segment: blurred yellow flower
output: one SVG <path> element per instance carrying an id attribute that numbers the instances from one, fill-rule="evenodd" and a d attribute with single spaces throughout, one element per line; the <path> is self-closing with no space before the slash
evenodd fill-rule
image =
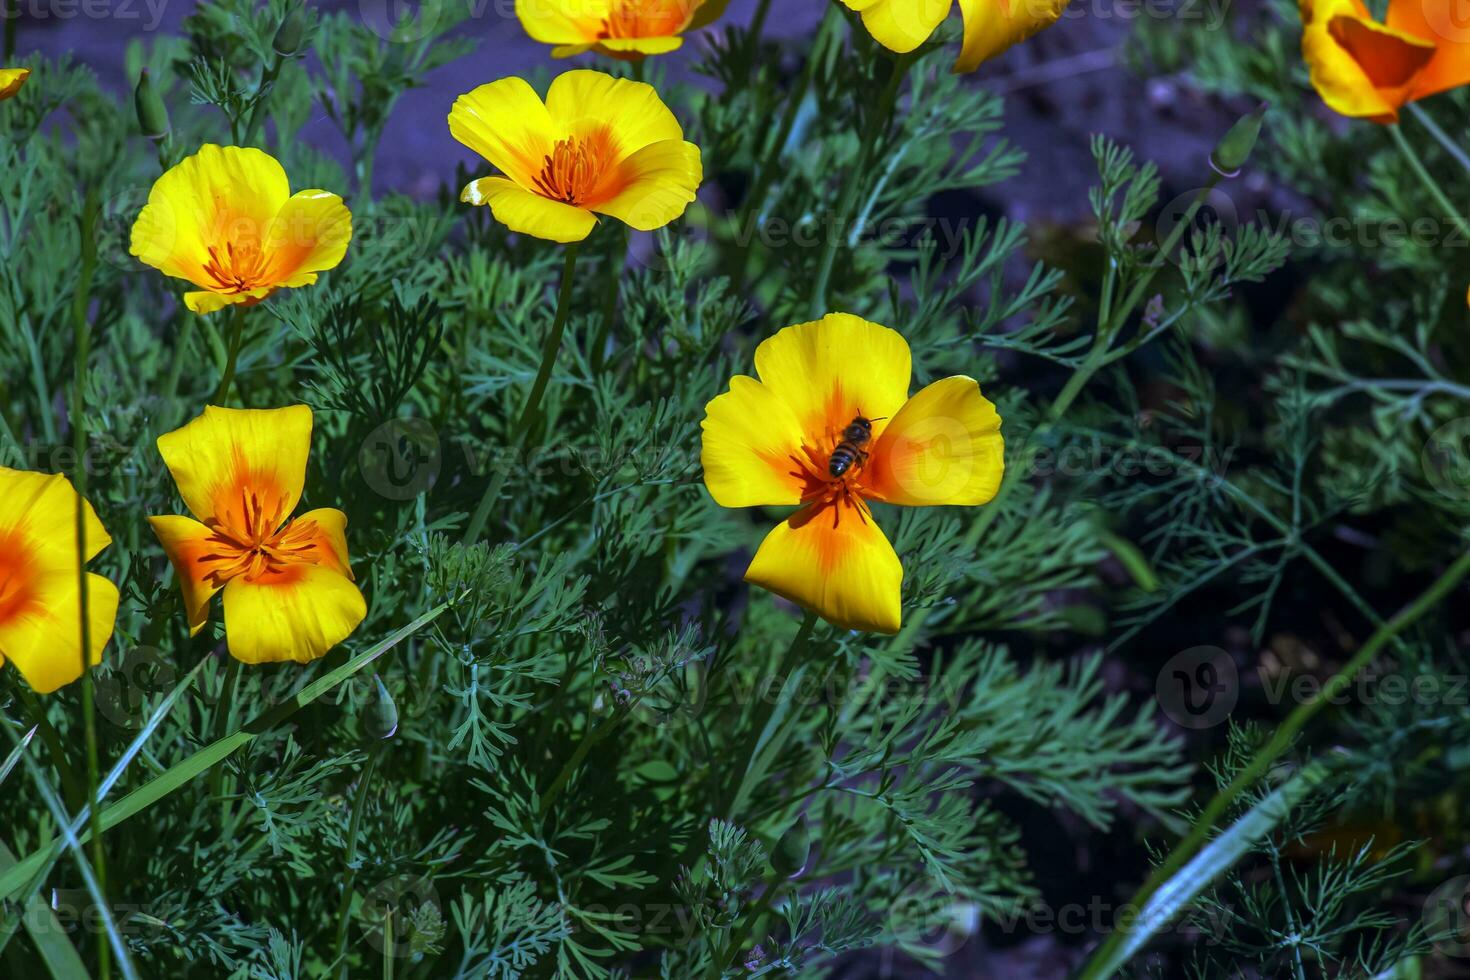
<path id="1" fill-rule="evenodd" d="M 49 475 L 0 467 L 0 665 L 10 660 L 35 692 L 49 693 L 81 677 L 81 594 L 76 535 L 78 494 L 64 475 Z M 118 587 L 98 574 L 86 573 L 90 649 L 88 663 L 97 664 L 113 632 L 119 600 Z M 89 561 L 112 542 L 89 503 L 82 501 L 85 526 L 85 561 Z"/>
<path id="2" fill-rule="evenodd" d="M 223 590 L 225 630 L 230 653 L 242 662 L 312 661 L 349 636 L 365 616 L 365 600 L 353 580 L 345 538 L 346 516 L 337 509 L 316 509 L 291 519 L 303 489 L 312 428 L 311 408 L 301 405 L 253 411 L 207 406 L 203 415 L 157 440 L 158 448 L 192 517 L 160 515 L 149 520 L 178 576 L 192 636 L 205 626 L 211 597 Z"/>
<path id="3" fill-rule="evenodd" d="M 9 99 L 16 95 L 29 77 L 31 70 L 27 68 L 0 68 L 0 101 Z"/>
<path id="4" fill-rule="evenodd" d="M 898 332 L 843 312 L 787 328 L 761 343 L 754 356 L 758 379 L 736 375 L 727 391 L 706 405 L 701 459 L 706 485 L 717 504 L 728 507 L 801 505 L 799 509 L 767 535 L 747 569 L 745 579 L 813 611 L 839 627 L 893 633 L 901 626 L 902 564 L 869 510 L 870 500 L 901 505 L 978 505 L 988 502 L 998 491 L 1004 467 L 1001 419 L 973 379 L 957 375 L 934 382 L 910 398 L 911 362 L 909 346 Z"/>
<path id="5" fill-rule="evenodd" d="M 1070 0 L 958 0 L 964 26 L 962 50 L 954 68 L 955 73 L 971 73 L 983 63 L 1046 28 L 1060 18 Z M 859 12 L 868 31 L 879 43 L 890 50 L 901 53 L 913 51 L 929 38 L 949 14 L 954 0 L 841 0 L 849 9 Z"/>
<path id="6" fill-rule="evenodd" d="M 590 50 L 627 60 L 674 51 L 681 46 L 684 34 L 711 24 L 724 12 L 729 0 L 516 0 L 516 12 L 524 29 L 534 40 L 554 45 L 552 57 L 570 57 Z"/>
<path id="7" fill-rule="evenodd" d="M 653 230 L 677 219 L 694 199 L 703 174 L 699 147 L 684 140 L 682 128 L 651 86 L 586 69 L 564 73 L 552 82 L 544 103 L 524 79 L 512 77 L 483 85 L 457 99 L 448 117 L 451 134 L 504 173 L 474 180 L 462 190 L 462 202 L 489 205 L 496 218 L 513 231 L 563 243 L 583 240 L 597 223 L 596 214 L 610 215 L 641 231 Z"/>
<path id="8" fill-rule="evenodd" d="M 279 288 L 314 284 L 319 273 L 340 264 L 352 235 L 351 214 L 338 195 L 314 188 L 291 194 L 288 179 L 280 163 L 259 148 L 207 145 L 167 171 L 156 182 L 132 229 L 131 254 L 169 276 L 185 279 L 201 289 L 184 294 L 187 307 L 203 315 L 230 304 L 256 304 Z"/>
<path id="9" fill-rule="evenodd" d="M 1303 24 L 1302 55 L 1309 68 L 1312 83 L 1328 106 L 1344 116 L 1366 118 L 1379 123 L 1396 123 L 1399 109 L 1408 103 L 1470 82 L 1470 28 L 1454 8 L 1455 0 L 1389 0 L 1385 22 L 1377 23 L 1361 0 L 1299 0 Z"/>

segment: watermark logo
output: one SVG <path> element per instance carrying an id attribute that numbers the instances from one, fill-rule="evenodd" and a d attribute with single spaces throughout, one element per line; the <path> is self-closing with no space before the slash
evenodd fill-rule
<path id="1" fill-rule="evenodd" d="M 1421 451 L 1421 466 L 1426 480 L 1439 492 L 1450 497 L 1463 499 L 1470 496 L 1470 417 L 1461 417 L 1446 423 L 1432 433 Z"/>
<path id="2" fill-rule="evenodd" d="M 1447 956 L 1458 957 L 1470 957 L 1470 875 L 1461 875 L 1439 885 L 1426 900 L 1421 918 L 1437 952 Z"/>
<path id="3" fill-rule="evenodd" d="M 365 439 L 359 451 L 359 466 L 365 481 L 374 492 L 387 499 L 397 501 L 409 501 L 431 489 L 438 477 L 444 461 L 438 432 L 427 420 L 416 418 L 394 418 L 377 427 Z"/>
<path id="4" fill-rule="evenodd" d="M 1198 730 L 1212 727 L 1224 721 L 1236 705 L 1239 695 L 1238 672 L 1233 660 L 1226 651 L 1214 646 L 1198 646 L 1183 651 L 1170 658 L 1159 672 L 1156 681 L 1156 697 L 1165 715 L 1181 727 Z"/>

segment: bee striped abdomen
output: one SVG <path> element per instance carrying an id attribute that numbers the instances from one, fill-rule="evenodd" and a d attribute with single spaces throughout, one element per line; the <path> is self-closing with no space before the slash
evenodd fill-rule
<path id="1" fill-rule="evenodd" d="M 834 449 L 829 459 L 829 474 L 834 477 L 840 477 L 849 470 L 857 458 L 859 451 L 853 446 L 844 442 Z"/>
<path id="2" fill-rule="evenodd" d="M 834 478 L 841 478 L 860 459 L 866 459 L 867 454 L 862 448 L 872 438 L 872 421 L 859 415 L 846 426 L 843 432 L 843 438 L 833 450 L 829 458 L 829 474 Z"/>

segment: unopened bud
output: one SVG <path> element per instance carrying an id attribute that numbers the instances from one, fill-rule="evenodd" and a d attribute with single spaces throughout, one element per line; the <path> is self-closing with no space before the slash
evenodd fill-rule
<path id="1" fill-rule="evenodd" d="M 399 716 L 395 701 L 379 677 L 375 674 L 373 678 L 375 687 L 374 698 L 367 708 L 364 718 L 364 730 L 368 737 L 377 740 L 389 740 L 396 734 L 399 724 Z"/>
<path id="2" fill-rule="evenodd" d="M 1258 139 L 1268 105 L 1263 101 L 1256 109 L 1239 119 L 1219 142 L 1210 158 L 1211 166 L 1223 177 L 1232 178 L 1238 175 L 1248 159 Z"/>
<path id="3" fill-rule="evenodd" d="M 141 131 L 147 138 L 157 141 L 168 135 L 170 128 L 169 116 L 162 99 L 152 85 L 148 70 L 143 68 L 135 92 L 135 109 Z"/>
<path id="4" fill-rule="evenodd" d="M 777 842 L 770 858 L 772 866 L 777 872 L 788 878 L 794 878 L 801 874 L 808 862 L 810 851 L 810 837 L 807 821 L 804 814 L 785 832 Z"/>
<path id="5" fill-rule="evenodd" d="M 274 51 L 282 57 L 289 57 L 297 53 L 302 47 L 305 34 L 305 19 L 301 6 L 297 5 L 292 7 L 280 25 L 274 37 L 272 46 Z"/>

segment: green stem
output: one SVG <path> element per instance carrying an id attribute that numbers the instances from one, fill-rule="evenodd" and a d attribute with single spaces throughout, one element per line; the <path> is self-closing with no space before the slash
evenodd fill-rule
<path id="1" fill-rule="evenodd" d="M 355 859 L 361 824 L 372 779 L 383 749 L 383 742 L 374 746 L 365 765 L 354 800 L 345 850 L 343 894 L 339 907 L 334 963 L 342 980 L 348 976 L 345 960 L 345 948 L 349 930 L 349 921 L 352 901 L 355 893 L 355 873 L 352 866 Z"/>
<path id="2" fill-rule="evenodd" d="M 1470 239 L 1470 222 L 1465 219 L 1450 201 L 1439 184 L 1427 170 L 1417 152 L 1404 135 L 1400 126 L 1396 124 L 1387 127 L 1395 144 L 1423 187 L 1434 200 L 1437 206 L 1444 210 L 1445 214 L 1452 219 L 1463 236 Z"/>
<path id="3" fill-rule="evenodd" d="M 227 357 L 220 383 L 211 402 L 216 405 L 223 405 L 235 376 L 237 360 L 241 349 L 243 338 L 243 329 L 246 309 L 243 304 L 235 304 L 231 309 L 231 318 Z"/>
<path id="4" fill-rule="evenodd" d="M 83 720 L 86 745 L 88 800 L 93 819 L 92 860 L 100 893 L 106 895 L 107 880 L 98 804 L 99 763 L 95 709 L 95 692 L 91 670 L 92 639 L 86 541 L 88 476 L 86 408 L 86 384 L 91 341 L 91 327 L 88 315 L 91 285 L 96 265 L 96 224 L 100 206 L 96 190 L 91 188 L 85 198 L 81 220 L 81 262 L 72 312 L 75 338 L 75 371 L 71 418 L 77 464 L 75 472 L 75 533 L 78 585 Z M 105 980 L 111 975 L 110 950 L 107 944 L 98 944 L 99 975 Z"/>
<path id="5" fill-rule="evenodd" d="M 240 139 L 235 140 L 239 145 L 252 145 L 257 128 L 262 122 L 262 112 L 267 101 L 269 91 L 286 59 L 277 53 L 273 57 L 271 62 L 263 71 L 255 93 L 255 101 Z"/>
<path id="6" fill-rule="evenodd" d="M 226 651 L 224 671 L 219 699 L 216 705 L 215 720 L 215 741 L 225 738 L 231 730 L 235 694 L 241 663 Z M 222 814 L 222 827 L 230 824 L 231 808 L 224 787 L 224 768 L 222 764 L 211 771 L 209 783 L 209 796 L 220 799 Z"/>
<path id="7" fill-rule="evenodd" d="M 1408 111 L 1424 126 L 1442 147 L 1466 172 L 1470 174 L 1470 155 L 1444 131 L 1426 111 L 1418 103 L 1410 103 L 1407 107 Z"/>
<path id="8" fill-rule="evenodd" d="M 592 749 L 618 726 L 631 710 L 631 705 L 622 705 L 582 738 L 573 754 L 563 766 L 543 796 L 538 809 L 538 815 L 543 816 L 548 812 L 577 769 Z"/>
<path id="9" fill-rule="evenodd" d="M 764 31 L 764 25 L 768 15 L 772 0 L 759 0 L 751 19 L 747 34 L 746 56 L 748 65 L 753 66 L 760 41 Z"/>
<path id="10" fill-rule="evenodd" d="M 3 60 L 5 65 L 10 65 L 13 61 L 17 43 L 17 32 L 19 12 L 15 6 L 15 0 L 5 0 L 3 5 L 4 27 L 4 37 Z"/>
<path id="11" fill-rule="evenodd" d="M 862 177 L 867 172 L 880 135 L 889 123 L 895 106 L 900 85 L 916 55 L 903 54 L 895 57 L 890 77 L 881 96 L 877 107 L 869 118 L 860 146 L 857 166 L 846 182 L 835 214 L 839 229 L 829 228 L 812 295 L 811 316 L 818 319 L 826 312 L 827 294 L 839 244 L 844 240 L 852 240 L 860 234 L 860 229 L 846 229 L 845 223 L 853 209 L 863 185 Z"/>
<path id="12" fill-rule="evenodd" d="M 1438 605 L 1470 572 L 1470 551 L 1457 559 L 1425 592 L 1376 631 L 1342 669 L 1325 683 L 1315 697 L 1298 705 L 1236 777 L 1209 802 L 1186 836 L 1132 897 L 1127 907 L 1143 908 L 1159 887 L 1195 855 L 1208 838 L 1221 818 L 1243 791 L 1256 784 L 1291 745 L 1302 730 L 1322 709 L 1340 696 L 1360 671 L 1405 629 Z M 1098 965 L 1107 961 L 1126 936 L 1123 932 L 1113 932 L 1093 955 L 1078 980 L 1102 980 Z"/>
<path id="13" fill-rule="evenodd" d="M 577 243 L 566 246 L 562 278 L 554 321 L 544 346 L 539 370 L 511 435 L 510 448 L 514 452 L 523 448 L 522 444 L 536 416 L 558 354 L 571 309 L 571 300 L 578 249 Z M 474 544 L 480 538 L 492 507 L 498 499 L 510 469 L 509 461 L 501 460 L 477 507 L 466 530 L 463 540 L 466 545 Z"/>

